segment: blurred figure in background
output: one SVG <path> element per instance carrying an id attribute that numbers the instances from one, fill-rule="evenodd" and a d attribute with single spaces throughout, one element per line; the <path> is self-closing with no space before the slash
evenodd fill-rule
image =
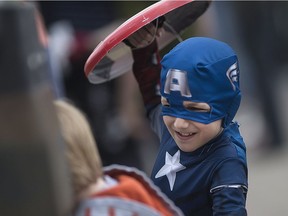
<path id="1" fill-rule="evenodd" d="M 105 83 L 94 85 L 89 82 L 84 73 L 84 65 L 88 57 L 99 42 L 109 33 L 121 24 L 119 18 L 121 17 L 119 7 L 121 3 L 114 1 L 89 1 L 85 2 L 73 1 L 39 1 L 38 4 L 46 25 L 49 32 L 49 43 L 51 50 L 52 67 L 55 75 L 56 89 L 56 97 L 66 97 L 70 99 L 86 113 L 91 124 L 94 135 L 98 141 L 100 153 L 103 159 L 103 164 L 108 165 L 114 163 L 121 163 L 127 165 L 132 165 L 147 172 L 151 169 L 150 160 L 146 160 L 147 149 L 151 148 L 147 154 L 153 156 L 153 148 L 155 149 L 153 137 L 147 128 L 145 119 L 143 120 L 139 114 L 139 109 L 134 105 L 141 102 L 141 97 L 132 73 L 128 73 L 114 80 Z"/>

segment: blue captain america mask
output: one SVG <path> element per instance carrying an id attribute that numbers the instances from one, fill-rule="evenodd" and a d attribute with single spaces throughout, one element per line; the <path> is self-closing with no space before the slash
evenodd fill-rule
<path id="1" fill-rule="evenodd" d="M 241 99 L 241 92 L 239 88 L 239 71 L 238 60 L 236 55 L 232 48 L 225 43 L 209 38 L 199 37 L 195 37 L 186 40 L 180 43 L 167 54 L 163 58 L 161 62 L 162 66 L 161 77 L 161 96 L 167 100 L 169 106 L 162 106 L 162 115 L 166 115 L 190 120 L 206 124 L 223 118 L 223 127 L 226 127 L 233 119 L 239 107 Z M 199 112 L 186 109 L 183 105 L 185 101 L 207 103 L 210 107 L 210 112 Z"/>

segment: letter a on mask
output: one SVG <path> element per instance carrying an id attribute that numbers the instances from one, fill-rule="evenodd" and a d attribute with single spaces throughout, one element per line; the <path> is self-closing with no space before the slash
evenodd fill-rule
<path id="1" fill-rule="evenodd" d="M 192 97 L 188 84 L 187 75 L 186 71 L 179 70 L 175 69 L 170 69 L 167 74 L 166 80 L 165 82 L 164 93 L 169 94 L 170 94 L 170 91 L 179 91 L 181 94 L 181 96 L 188 97 Z"/>

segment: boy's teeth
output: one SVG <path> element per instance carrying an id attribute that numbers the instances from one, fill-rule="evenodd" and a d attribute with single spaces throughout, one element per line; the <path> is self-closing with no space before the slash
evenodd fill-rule
<path id="1" fill-rule="evenodd" d="M 190 136 L 194 133 L 182 133 L 180 132 L 181 135 L 186 136 Z"/>

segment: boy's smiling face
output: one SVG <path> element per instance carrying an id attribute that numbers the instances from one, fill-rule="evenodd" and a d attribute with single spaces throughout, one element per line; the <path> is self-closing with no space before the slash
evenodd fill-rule
<path id="1" fill-rule="evenodd" d="M 199 148 L 217 136 L 222 130 L 222 120 L 217 120 L 208 124 L 206 124 L 186 119 L 167 115 L 164 115 L 163 118 L 164 122 L 170 133 L 173 138 L 180 149 L 185 152 L 192 152 Z M 188 110 L 194 112 L 205 112 L 209 113 L 211 110 L 210 106 L 207 103 L 199 102 L 183 101 L 183 107 Z M 161 100 L 162 106 L 169 107 L 171 106 L 166 98 L 162 97 Z"/>
<path id="2" fill-rule="evenodd" d="M 192 152 L 196 150 L 201 147 L 214 138 L 222 131 L 221 124 L 221 119 L 208 124 L 205 124 L 189 120 L 187 120 L 170 116 L 163 116 L 163 120 L 171 135 L 180 149 L 185 152 Z"/>

